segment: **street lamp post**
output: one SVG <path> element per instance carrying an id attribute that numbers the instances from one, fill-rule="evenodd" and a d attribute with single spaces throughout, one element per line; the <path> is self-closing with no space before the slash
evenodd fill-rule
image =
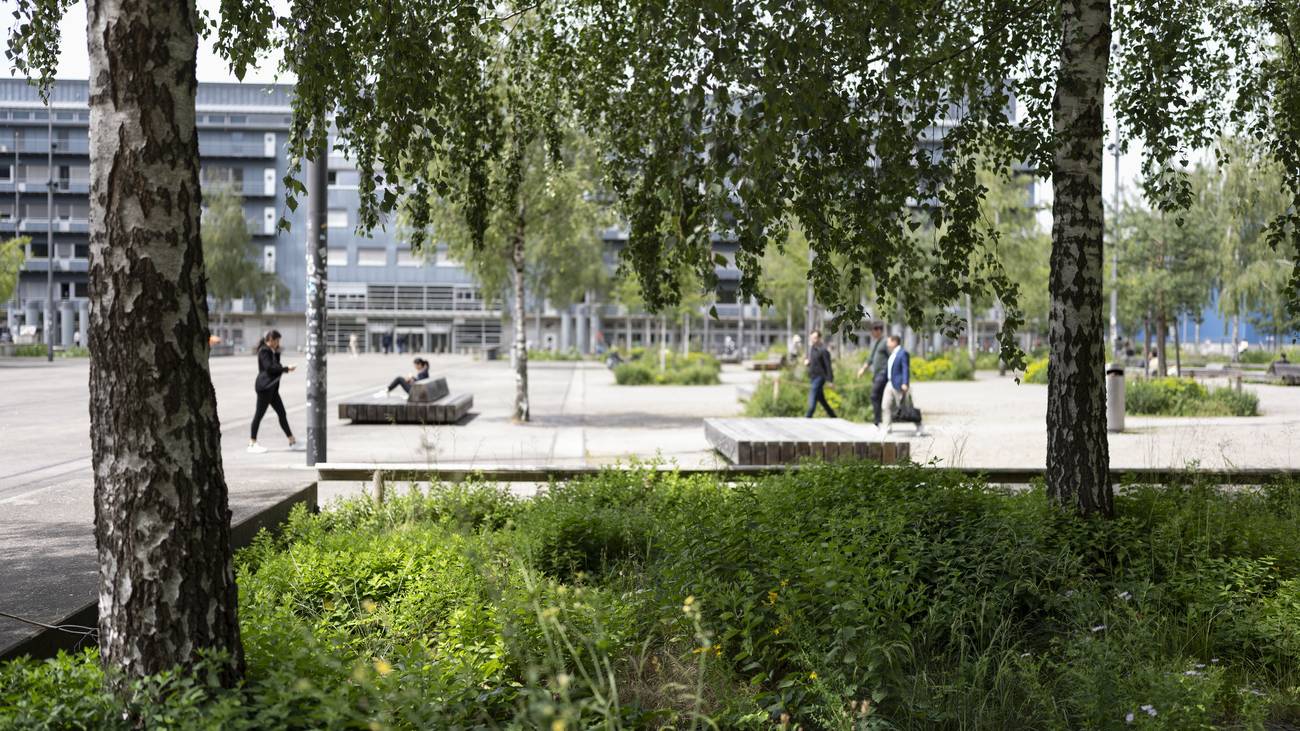
<path id="1" fill-rule="evenodd" d="M 310 467 L 327 459 L 326 401 L 327 397 L 326 375 L 327 363 L 326 325 L 327 251 L 328 138 L 326 129 L 325 137 L 314 151 L 307 170 L 308 218 L 306 236 L 307 272 L 306 333 L 307 355 L 307 399 L 308 411 L 306 464 Z M 323 114 L 317 122 L 321 125 L 327 125 L 326 119 Z"/>

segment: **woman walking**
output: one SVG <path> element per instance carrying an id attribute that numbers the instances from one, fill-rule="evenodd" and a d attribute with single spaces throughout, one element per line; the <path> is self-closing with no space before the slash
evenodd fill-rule
<path id="1" fill-rule="evenodd" d="M 297 448 L 297 441 L 291 431 L 284 406 L 278 391 L 281 377 L 283 373 L 295 371 L 295 366 L 281 366 L 280 361 L 280 351 L 281 333 L 273 329 L 266 333 L 257 350 L 259 372 L 255 384 L 255 388 L 257 399 L 255 412 L 251 427 L 251 436 L 247 451 L 251 453 L 265 453 L 267 449 L 257 443 L 257 436 L 260 424 L 268 406 L 274 409 L 278 417 L 281 428 L 288 438 L 290 450 Z"/>

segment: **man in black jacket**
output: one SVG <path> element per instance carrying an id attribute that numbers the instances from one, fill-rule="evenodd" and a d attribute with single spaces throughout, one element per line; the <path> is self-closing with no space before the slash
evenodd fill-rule
<path id="1" fill-rule="evenodd" d="M 830 417 L 835 419 L 836 415 L 824 396 L 824 388 L 827 383 L 833 383 L 833 373 L 830 353 L 822 342 L 820 330 L 813 330 L 810 334 L 808 355 L 805 359 L 811 384 L 807 410 L 805 416 L 809 418 L 813 416 L 817 403 L 821 404 Z"/>

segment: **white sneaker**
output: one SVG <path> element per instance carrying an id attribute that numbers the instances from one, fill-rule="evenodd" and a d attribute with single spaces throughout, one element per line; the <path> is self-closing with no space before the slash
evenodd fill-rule
<path id="1" fill-rule="evenodd" d="M 373 396 L 375 398 L 385 398 L 389 395 L 389 391 L 385 390 L 381 390 L 374 393 Z"/>
<path id="2" fill-rule="evenodd" d="M 288 446 L 289 451 L 305 451 L 305 445 L 300 441 L 296 441 Z"/>
<path id="3" fill-rule="evenodd" d="M 268 452 L 267 448 L 258 444 L 254 443 L 247 447 L 247 453 L 259 454 Z"/>

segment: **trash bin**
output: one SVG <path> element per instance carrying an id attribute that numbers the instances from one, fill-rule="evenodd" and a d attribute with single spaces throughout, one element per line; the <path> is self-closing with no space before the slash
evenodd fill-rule
<path id="1" fill-rule="evenodd" d="M 1125 406 L 1125 392 L 1124 369 L 1122 364 L 1112 363 L 1106 365 L 1105 371 L 1106 377 L 1106 394 L 1107 426 L 1108 432 L 1122 432 L 1124 428 Z"/>

